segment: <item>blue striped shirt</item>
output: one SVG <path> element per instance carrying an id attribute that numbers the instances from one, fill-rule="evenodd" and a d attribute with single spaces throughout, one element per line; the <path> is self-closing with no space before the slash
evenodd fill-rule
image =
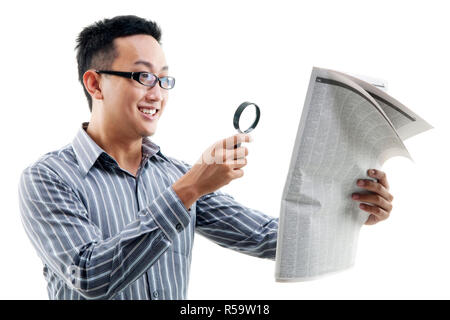
<path id="1" fill-rule="evenodd" d="M 19 186 L 20 209 L 23 226 L 43 263 L 43 271 L 50 299 L 186 299 L 189 279 L 194 230 L 222 246 L 257 257 L 275 259 L 278 219 L 241 205 L 229 195 L 219 190 L 201 197 L 187 210 L 171 186 L 190 169 L 190 165 L 162 154 L 159 147 L 148 138 L 143 138 L 141 164 L 135 176 L 120 168 L 117 162 L 95 143 L 85 131 L 88 123 L 84 123 L 72 142 L 59 150 L 48 153 L 23 171 Z"/>

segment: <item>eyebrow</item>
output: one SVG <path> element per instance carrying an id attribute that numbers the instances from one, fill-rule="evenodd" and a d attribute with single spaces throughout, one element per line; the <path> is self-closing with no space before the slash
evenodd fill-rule
<path id="1" fill-rule="evenodd" d="M 140 64 L 144 65 L 150 69 L 154 69 L 154 65 L 151 63 L 147 61 L 141 60 L 139 60 L 135 62 L 134 65 L 138 65 Z M 162 71 L 166 71 L 170 68 L 167 65 L 163 67 L 162 67 L 160 71 L 160 72 Z"/>

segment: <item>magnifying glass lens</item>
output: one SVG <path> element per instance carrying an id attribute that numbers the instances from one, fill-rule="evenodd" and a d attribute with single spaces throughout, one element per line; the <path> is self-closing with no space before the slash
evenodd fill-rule
<path id="1" fill-rule="evenodd" d="M 248 107 L 243 110 L 240 116 L 239 121 L 239 127 L 241 131 L 246 132 L 250 129 L 256 118 L 256 109 L 255 105 L 249 105 Z"/>
<path id="2" fill-rule="evenodd" d="M 243 102 L 237 109 L 234 115 L 233 120 L 233 124 L 235 129 L 240 133 L 248 133 L 252 131 L 257 125 L 259 121 L 260 115 L 260 111 L 259 107 L 255 104 L 250 102 Z M 235 148 L 240 146 L 239 142 L 235 147 Z"/>

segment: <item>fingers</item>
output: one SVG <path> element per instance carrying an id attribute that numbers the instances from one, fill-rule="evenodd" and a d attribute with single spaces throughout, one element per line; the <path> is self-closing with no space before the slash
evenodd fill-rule
<path id="1" fill-rule="evenodd" d="M 384 186 L 380 183 L 370 180 L 363 179 L 359 179 L 356 184 L 360 187 L 368 190 L 378 194 L 385 199 L 390 202 L 394 201 L 393 200 L 393 197 Z"/>
<path id="2" fill-rule="evenodd" d="M 232 162 L 232 160 L 237 160 L 235 161 L 239 162 L 239 160 L 244 159 L 248 154 L 248 148 L 244 147 L 240 147 L 235 149 L 223 149 L 220 147 L 216 147 L 213 151 L 214 158 L 216 163 L 218 164 L 228 162 Z"/>
<path id="3" fill-rule="evenodd" d="M 359 207 L 363 210 L 369 213 L 370 213 L 370 215 L 365 223 L 367 225 L 372 225 L 381 221 L 385 220 L 389 217 L 390 213 L 383 209 L 379 207 L 365 204 L 360 204 Z"/>
<path id="4" fill-rule="evenodd" d="M 233 179 L 236 179 L 242 177 L 244 175 L 244 171 L 241 169 L 237 169 L 233 170 Z"/>
<path id="5" fill-rule="evenodd" d="M 234 169 L 238 169 L 243 167 L 247 165 L 247 160 L 246 158 L 242 158 L 244 159 L 234 160 L 230 162 L 227 162 L 227 163 L 230 167 Z"/>
<path id="6" fill-rule="evenodd" d="M 365 223 L 365 225 L 373 225 L 379 222 L 387 219 L 388 217 L 388 216 L 384 218 L 380 218 L 380 217 L 374 214 L 370 214 Z"/>
<path id="7" fill-rule="evenodd" d="M 378 194 L 372 193 L 368 194 L 354 194 L 352 195 L 352 199 L 371 204 L 381 208 L 382 209 L 388 212 L 392 211 L 392 204 L 384 198 Z"/>
<path id="8" fill-rule="evenodd" d="M 239 133 L 222 140 L 217 143 L 217 146 L 221 146 L 224 149 L 234 149 L 234 146 L 238 144 L 238 143 L 247 142 L 251 142 L 252 140 L 251 136 L 249 134 Z"/>
<path id="9" fill-rule="evenodd" d="M 243 146 L 236 148 L 235 147 L 237 143 L 246 142 L 251 142 L 252 140 L 251 136 L 247 134 L 237 134 L 230 137 L 218 141 L 212 145 L 203 153 L 201 159 L 197 162 L 202 163 L 211 164 L 215 163 L 218 164 L 222 164 L 230 160 L 239 160 L 246 157 L 248 154 L 248 148 Z"/>
<path id="10" fill-rule="evenodd" d="M 248 148 L 246 147 L 241 146 L 241 147 L 235 149 L 229 150 L 227 148 L 226 153 L 226 160 L 236 160 L 244 158 L 248 155 Z"/>
<path id="11" fill-rule="evenodd" d="M 383 171 L 374 169 L 369 169 L 368 172 L 367 172 L 370 177 L 377 179 L 380 184 L 384 186 L 385 189 L 389 190 L 389 183 L 388 183 L 386 174 Z"/>
<path id="12" fill-rule="evenodd" d="M 357 201 L 366 202 L 359 205 L 360 209 L 370 213 L 369 217 L 365 224 L 370 225 L 380 222 L 388 218 L 393 208 L 392 204 L 393 198 L 392 194 L 389 193 L 389 186 L 386 175 L 382 170 L 370 169 L 366 173 L 371 177 L 377 179 L 377 181 L 366 179 L 360 179 L 356 182 L 359 187 L 370 191 L 368 194 L 356 193 L 352 194 L 352 199 Z"/>

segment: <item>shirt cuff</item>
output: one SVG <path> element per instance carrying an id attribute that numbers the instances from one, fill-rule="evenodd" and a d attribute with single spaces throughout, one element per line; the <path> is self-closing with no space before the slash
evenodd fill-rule
<path id="1" fill-rule="evenodd" d="M 166 236 L 170 241 L 189 224 L 191 218 L 190 214 L 172 187 L 171 185 L 164 191 L 145 209 L 146 213 L 150 216 L 161 229 Z"/>

